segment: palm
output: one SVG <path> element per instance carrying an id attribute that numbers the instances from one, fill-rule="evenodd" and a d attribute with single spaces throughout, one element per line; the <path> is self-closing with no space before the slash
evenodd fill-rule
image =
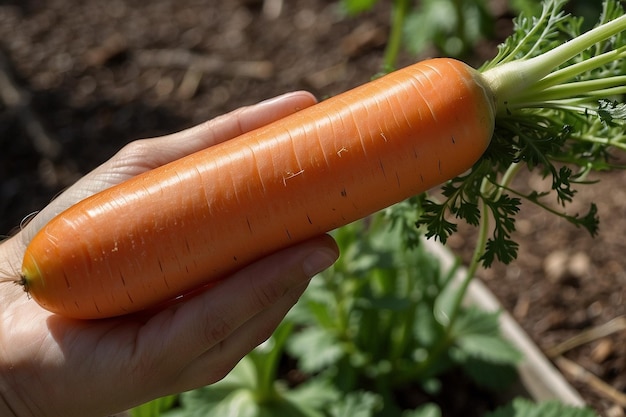
<path id="1" fill-rule="evenodd" d="M 63 319 L 40 308 L 34 301 L 27 299 L 21 291 L 13 291 L 0 316 L 0 334 L 9 338 L 0 340 L 3 349 L 0 356 L 0 363 L 17 363 L 15 371 L 7 373 L 10 384 L 24 380 L 28 381 L 28 397 L 20 399 L 34 407 L 45 403 L 48 412 L 56 410 L 49 415 L 60 415 L 69 411 L 68 415 L 77 415 L 82 410 L 90 409 L 94 399 L 89 395 L 77 398 L 73 405 L 75 410 L 67 410 L 65 401 L 55 405 L 54 398 L 65 398 L 64 392 L 83 392 L 86 385 L 92 385 L 92 395 L 106 392 L 106 387 L 119 387 L 124 382 L 119 380 L 120 375 L 130 374 L 134 358 L 142 357 L 141 346 L 149 345 L 153 335 L 150 331 L 141 331 L 150 329 L 151 325 L 127 320 L 107 320 L 99 322 L 82 322 Z M 131 403 L 142 398 L 125 398 L 124 403 Z"/>

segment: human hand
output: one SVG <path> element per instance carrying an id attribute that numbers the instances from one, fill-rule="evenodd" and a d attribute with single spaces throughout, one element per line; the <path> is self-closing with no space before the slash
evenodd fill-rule
<path id="1" fill-rule="evenodd" d="M 321 236 L 271 255 L 243 269 L 207 291 L 154 313 L 94 321 L 76 321 L 53 315 L 28 298 L 19 286 L 1 283 L 0 292 L 0 416 L 35 416 L 84 417 L 109 415 L 161 396 L 187 390 L 215 382 L 225 376 L 244 355 L 268 338 L 305 289 L 310 277 L 331 265 L 338 256 L 337 247 L 329 236 Z M 201 149 L 232 138 L 313 104 L 316 100 L 306 92 L 294 92 L 253 106 L 242 108 L 190 129 L 164 137 L 136 141 L 126 146 L 111 159 L 81 179 L 48 205 L 17 234 L 0 245 L 0 272 L 19 271 L 25 249 L 32 236 L 55 215 L 79 200 L 131 177 Z"/>

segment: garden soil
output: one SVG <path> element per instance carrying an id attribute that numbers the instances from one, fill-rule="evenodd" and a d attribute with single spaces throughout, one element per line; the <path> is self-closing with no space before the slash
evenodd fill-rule
<path id="1" fill-rule="evenodd" d="M 339 14 L 335 0 L 153 0 L 149 2 L 138 0 L 1 0 L 0 5 L 0 225 L 0 233 L 11 234 L 25 217 L 46 205 L 57 194 L 130 141 L 178 131 L 238 107 L 296 89 L 307 89 L 322 99 L 363 83 L 379 72 L 388 30 L 389 12 L 382 1 L 373 11 L 354 18 Z M 518 261 L 479 272 L 480 276 L 541 348 L 549 353 L 589 404 L 605 415 L 623 416 L 626 385 L 626 331 L 623 325 L 626 307 L 626 171 L 593 175 L 600 182 L 580 187 L 570 212 L 585 213 L 590 202 L 596 202 L 602 223 L 596 238 L 543 210 L 524 203 L 514 237 L 520 244 Z M 496 40 L 480 42 L 466 61 L 476 66 L 494 54 L 497 42 L 511 30 L 511 16 L 501 1 L 490 2 L 496 19 Z M 449 241 L 449 247 L 467 261 L 473 248 L 475 230 L 461 224 L 459 233 Z M 591 331 L 592 337 L 575 347 L 554 354 L 558 344 Z M 539 175 L 523 173 L 518 180 L 520 188 L 546 185 Z M 438 54 L 431 49 L 418 57 L 402 54 L 399 65 Z M 610 325 L 612 330 L 592 336 Z"/>

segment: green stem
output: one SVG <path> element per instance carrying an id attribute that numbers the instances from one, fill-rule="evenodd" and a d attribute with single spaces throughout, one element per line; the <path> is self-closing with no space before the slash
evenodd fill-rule
<path id="1" fill-rule="evenodd" d="M 256 390 L 257 398 L 258 402 L 264 404 L 271 403 L 277 396 L 276 388 L 275 387 L 274 382 L 276 378 L 276 372 L 262 372 L 258 374 L 258 382 Z"/>
<path id="2" fill-rule="evenodd" d="M 436 344 L 432 347 L 426 360 L 418 365 L 413 373 L 416 377 L 420 378 L 429 377 L 429 372 L 433 365 L 437 363 L 440 357 L 447 349 L 452 341 L 452 330 L 455 322 L 461 310 L 461 306 L 471 282 L 475 275 L 480 264 L 480 260 L 484 253 L 489 231 L 488 207 L 483 198 L 481 209 L 481 220 L 475 248 L 470 262 L 468 266 L 463 280 L 460 285 L 453 303 L 453 307 L 450 313 L 449 320 L 445 328 L 444 334 L 438 339 Z M 481 194 L 485 195 L 488 194 L 486 187 L 490 185 L 489 181 L 485 179 L 482 183 L 481 188 Z"/>
<path id="3" fill-rule="evenodd" d="M 513 61 L 498 65 L 484 72 L 483 75 L 496 97 L 498 111 L 504 111 L 506 103 L 526 91 L 549 74 L 556 68 L 590 47 L 626 29 L 626 14 L 607 23 L 597 27 L 547 52 L 532 58 Z"/>
<path id="4" fill-rule="evenodd" d="M 388 43 L 387 43 L 384 55 L 383 70 L 384 73 L 388 73 L 394 71 L 396 68 L 398 56 L 401 48 L 404 24 L 407 15 L 411 4 L 410 0 L 395 0 L 392 9 L 392 20 Z"/>
<path id="5" fill-rule="evenodd" d="M 398 326 L 402 326 L 399 331 L 400 335 L 396 342 L 392 344 L 392 350 L 390 356 L 393 363 L 395 363 L 406 355 L 410 346 L 410 344 L 413 339 L 414 326 L 418 303 L 416 302 L 411 302 L 407 310 L 399 314 L 401 320 L 398 320 Z M 406 291 L 407 294 L 413 294 L 416 281 L 415 280 L 407 279 L 408 283 L 408 287 Z"/>
<path id="6" fill-rule="evenodd" d="M 520 170 L 524 164 L 516 163 L 512 163 L 509 167 L 505 173 L 502 177 L 500 184 L 504 186 L 508 186 Z M 503 188 L 498 186 L 496 198 L 499 199 L 503 192 Z"/>
<path id="7" fill-rule="evenodd" d="M 502 65 L 513 60 L 516 60 L 520 49 L 527 43 L 527 39 L 532 38 L 535 34 L 541 28 L 541 24 L 537 24 L 521 39 L 513 49 L 509 51 L 503 59 L 497 63 L 498 66 Z M 542 22 L 546 18 L 547 14 L 547 9 L 544 7 L 542 11 L 542 15 L 538 18 L 538 22 Z M 495 63 L 492 61 L 490 64 Z M 490 69 L 489 66 L 486 68 Z"/>
<path id="8" fill-rule="evenodd" d="M 456 28 L 456 33 L 459 39 L 461 39 L 463 43 L 462 45 L 462 49 L 459 51 L 458 56 L 464 55 L 467 50 L 467 44 L 465 41 L 466 38 L 465 33 L 466 30 L 465 25 L 465 18 L 463 8 L 463 4 L 465 0 L 455 0 L 454 5 L 456 16 L 457 27 Z"/>
<path id="9" fill-rule="evenodd" d="M 572 137 L 573 140 L 590 142 L 591 143 L 595 143 L 607 146 L 612 146 L 619 149 L 626 151 L 626 143 L 623 142 L 626 141 L 626 136 L 622 136 L 608 139 L 604 137 L 596 136 L 581 136 L 577 137 Z"/>
<path id="10" fill-rule="evenodd" d="M 350 340 L 350 333 L 348 323 L 349 322 L 348 311 L 343 300 L 344 298 L 342 294 L 340 294 L 336 289 L 332 291 L 337 311 L 337 323 L 338 333 L 342 338 L 346 340 Z"/>
<path id="11" fill-rule="evenodd" d="M 590 108 L 591 100 L 605 99 L 623 94 L 626 94 L 626 86 L 619 86 L 605 89 L 593 90 L 588 91 L 580 97 L 568 98 L 553 98 L 555 99 L 533 97 L 533 101 L 519 101 L 517 100 L 512 103 L 507 103 L 507 110 L 512 111 L 517 109 L 532 108 L 549 109 L 547 108 L 567 110 L 575 112 L 594 113 L 598 108 Z M 567 97 L 567 95 L 562 94 L 563 97 Z"/>
<path id="12" fill-rule="evenodd" d="M 287 338 L 292 331 L 293 327 L 293 323 L 287 322 L 283 322 L 267 342 L 272 345 L 266 347 L 267 351 L 254 351 L 249 354 L 255 364 L 257 375 L 257 382 L 255 391 L 258 402 L 264 404 L 270 403 L 276 400 L 279 396 L 275 384 L 277 377 L 279 361 L 284 351 L 284 345 Z"/>
<path id="13" fill-rule="evenodd" d="M 461 309 L 461 306 L 470 284 L 477 272 L 481 259 L 485 252 L 486 244 L 489 231 L 488 207 L 483 197 L 481 209 L 481 217 L 479 232 L 476 241 L 476 245 L 471 259 L 468 265 L 465 276 L 456 295 L 450 317 L 450 321 L 447 327 L 446 332 L 450 331 Z M 486 192 L 486 188 L 489 182 L 484 179 L 480 190 Z"/>
<path id="14" fill-rule="evenodd" d="M 567 81 L 572 79 L 578 75 L 602 66 L 620 59 L 626 57 L 626 46 L 624 46 L 581 61 L 561 69 L 555 71 L 545 77 L 540 81 L 536 83 L 531 87 L 530 91 L 539 92 L 547 88 Z"/>
<path id="15" fill-rule="evenodd" d="M 579 96 L 606 97 L 606 93 L 611 92 L 614 88 L 618 95 L 625 87 L 626 83 L 626 76 L 614 76 L 612 77 L 566 83 L 546 88 L 540 92 L 536 92 L 532 91 L 519 96 L 514 103 L 518 101 L 523 101 L 530 98 L 534 101 L 547 100 L 557 100 L 567 98 L 571 98 Z"/>
<path id="16" fill-rule="evenodd" d="M 528 196 L 513 189 L 508 187 L 503 186 L 504 189 L 509 192 L 534 204 L 550 213 L 559 217 L 564 217 L 562 212 L 560 212 L 542 203 L 536 199 L 529 199 Z"/>

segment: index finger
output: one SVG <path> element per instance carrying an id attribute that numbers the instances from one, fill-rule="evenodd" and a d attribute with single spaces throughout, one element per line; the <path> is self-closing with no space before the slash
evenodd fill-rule
<path id="1" fill-rule="evenodd" d="M 316 99 L 311 93 L 304 91 L 295 91 L 272 98 L 250 106 L 243 107 L 221 116 L 174 134 L 147 140 L 155 151 L 152 160 L 152 168 L 159 166 L 200 150 L 234 138 L 242 134 L 263 126 L 297 112 L 316 103 Z"/>

